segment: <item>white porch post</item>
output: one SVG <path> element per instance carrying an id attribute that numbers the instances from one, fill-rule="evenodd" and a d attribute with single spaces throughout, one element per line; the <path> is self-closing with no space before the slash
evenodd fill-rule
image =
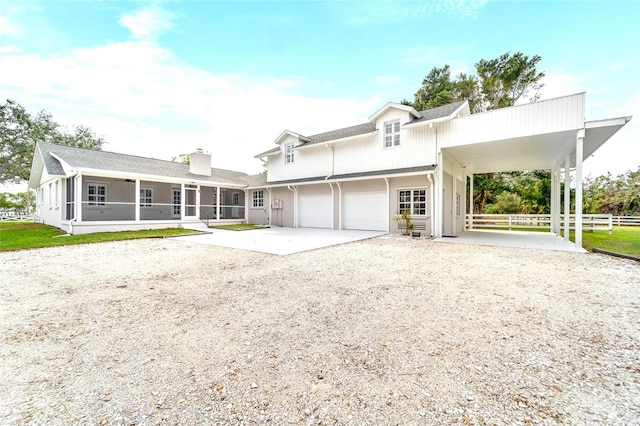
<path id="1" fill-rule="evenodd" d="M 470 180 L 469 189 L 469 230 L 473 230 L 473 225 L 474 203 L 474 175 L 472 172 L 469 176 Z"/>
<path id="2" fill-rule="evenodd" d="M 565 155 L 564 184 L 564 241 L 569 242 L 570 224 L 570 165 L 570 157 L 567 153 L 566 157 Z"/>
<path id="3" fill-rule="evenodd" d="M 220 197 L 221 193 L 220 190 L 220 186 L 216 187 L 216 220 L 219 220 L 220 218 Z"/>
<path id="4" fill-rule="evenodd" d="M 186 210 L 185 207 L 184 207 L 187 201 L 185 197 L 186 189 L 185 191 L 184 183 L 180 183 L 180 220 L 184 220 L 184 215 Z"/>
<path id="5" fill-rule="evenodd" d="M 201 208 L 200 204 L 201 200 L 201 187 L 200 185 L 196 185 L 196 216 L 199 220 L 201 216 Z"/>
<path id="6" fill-rule="evenodd" d="M 245 196 L 244 205 L 244 219 L 245 223 L 248 223 L 248 217 L 249 197 L 249 193 L 247 190 L 243 190 Z"/>
<path id="7" fill-rule="evenodd" d="M 582 248 L 582 212 L 583 208 L 582 204 L 583 198 L 582 176 L 583 156 L 583 146 L 585 134 L 585 129 L 580 129 L 577 134 L 576 145 L 576 179 L 575 202 L 575 245 Z"/>
<path id="8" fill-rule="evenodd" d="M 135 214 L 134 212 L 135 221 L 140 221 L 140 180 L 136 178 L 134 187 L 135 195 L 134 193 L 135 205 Z"/>
<path id="9" fill-rule="evenodd" d="M 452 232 L 453 236 L 457 234 L 457 225 L 456 206 L 457 190 L 458 192 L 457 183 L 457 172 L 459 168 L 457 164 L 455 164 L 452 171 L 452 186 L 451 203 L 452 207 L 451 212 Z"/>
<path id="10" fill-rule="evenodd" d="M 555 180 L 556 188 L 555 194 L 556 198 L 556 221 L 555 219 L 556 228 L 555 232 L 559 237 L 561 228 L 561 214 L 562 210 L 561 203 L 562 199 L 561 194 L 561 170 L 559 166 L 557 166 L 556 171 L 556 182 Z"/>
<path id="11" fill-rule="evenodd" d="M 75 213 L 76 222 L 82 222 L 83 200 L 82 196 L 83 194 L 83 183 L 82 174 L 78 172 L 75 190 L 76 194 L 75 193 L 76 205 L 76 215 Z"/>

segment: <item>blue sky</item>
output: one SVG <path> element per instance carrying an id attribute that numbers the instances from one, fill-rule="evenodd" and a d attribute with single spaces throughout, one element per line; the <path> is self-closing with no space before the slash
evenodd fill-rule
<path id="1" fill-rule="evenodd" d="M 497 1 L 487 0 L 271 2 L 261 1 L 64 1 L 0 0 L 0 98 L 15 100 L 34 113 L 43 108 L 54 115 L 55 120 L 69 126 L 84 124 L 107 139 L 106 150 L 166 159 L 201 148 L 213 152 L 213 166 L 257 173 L 262 165 L 253 155 L 273 147 L 273 141 L 285 129 L 312 134 L 360 123 L 388 101 L 412 99 L 424 76 L 435 66 L 450 65 L 453 72 L 472 73 L 477 60 L 494 58 L 508 51 L 542 56 L 538 68 L 546 73 L 542 99 L 587 91 L 587 120 L 634 115 L 634 119 L 585 164 L 586 172 L 598 175 L 611 171 L 614 175 L 640 166 L 640 29 L 640 1 Z"/>

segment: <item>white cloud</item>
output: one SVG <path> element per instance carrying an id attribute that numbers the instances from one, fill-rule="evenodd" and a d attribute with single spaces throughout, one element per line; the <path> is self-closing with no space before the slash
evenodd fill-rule
<path id="1" fill-rule="evenodd" d="M 434 64 L 434 66 L 442 66 L 445 64 L 449 64 L 451 68 L 456 70 L 456 74 L 452 73 L 454 75 L 469 68 L 465 60 L 461 59 L 466 51 L 470 48 L 470 45 L 459 45 L 451 48 L 445 48 L 441 46 L 417 46 L 406 48 L 402 53 L 400 58 L 401 62 L 407 65 L 412 66 L 427 64 Z M 471 69 L 466 72 L 471 72 Z"/>
<path id="2" fill-rule="evenodd" d="M 152 41 L 134 41 L 111 44 L 49 56 L 12 54 L 0 56 L 0 67 L 3 71 L 0 89 L 3 98 L 14 99 L 32 112 L 44 109 L 53 114 L 55 120 L 69 126 L 86 125 L 108 140 L 106 150 L 165 159 L 200 148 L 212 151 L 214 166 L 256 173 L 261 171 L 261 163 L 252 156 L 273 147 L 273 140 L 286 128 L 305 134 L 312 134 L 363 122 L 370 113 L 380 106 L 381 100 L 374 97 L 365 101 L 346 98 L 316 99 L 295 94 L 300 88 L 313 83 L 297 76 L 276 78 L 236 74 L 215 74 L 182 62 L 169 51 Z"/>
<path id="3" fill-rule="evenodd" d="M 131 31 L 132 35 L 136 38 L 143 39 L 153 39 L 173 27 L 173 23 L 174 15 L 170 12 L 155 4 L 151 4 L 139 9 L 133 13 L 123 15 L 119 20 L 120 24 L 124 26 Z"/>
<path id="4" fill-rule="evenodd" d="M 15 53 L 19 51 L 19 49 L 17 46 L 13 45 L 1 45 L 0 48 L 0 54 Z"/>
<path id="5" fill-rule="evenodd" d="M 17 24 L 13 23 L 6 17 L 0 15 L 0 35 L 13 35 L 20 34 L 22 30 Z"/>

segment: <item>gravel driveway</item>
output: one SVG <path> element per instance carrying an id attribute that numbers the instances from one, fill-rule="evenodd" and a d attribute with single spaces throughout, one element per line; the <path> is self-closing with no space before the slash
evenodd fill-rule
<path id="1" fill-rule="evenodd" d="M 282 257 L 164 239 L 130 241 L 0 253 L 0 424 L 137 424 L 464 424 L 638 424 L 640 413 L 640 263 L 595 255 L 437 243 L 432 241 L 384 237 Z"/>

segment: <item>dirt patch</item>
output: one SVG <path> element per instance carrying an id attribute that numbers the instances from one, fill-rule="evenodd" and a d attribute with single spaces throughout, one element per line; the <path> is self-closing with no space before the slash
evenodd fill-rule
<path id="1" fill-rule="evenodd" d="M 634 424 L 640 416 L 640 303 L 638 299 L 640 264 L 607 256 L 436 243 L 426 240 L 379 238 L 284 257 L 168 240 L 144 240 L 0 253 L 0 377 L 0 424 L 190 424 L 215 423 L 248 424 L 477 424 Z"/>

